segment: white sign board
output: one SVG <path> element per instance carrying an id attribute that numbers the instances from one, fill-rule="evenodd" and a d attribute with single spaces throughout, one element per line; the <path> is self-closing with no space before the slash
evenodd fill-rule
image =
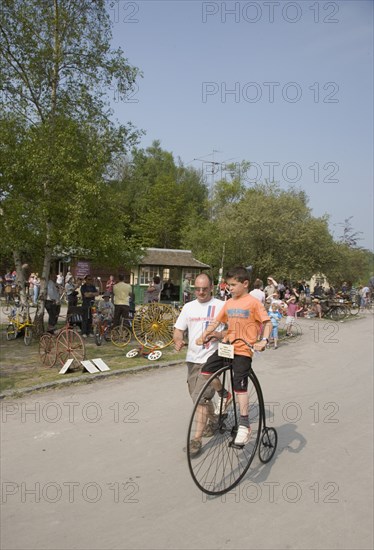
<path id="1" fill-rule="evenodd" d="M 95 373 L 99 372 L 99 371 L 93 363 L 89 360 L 83 360 L 85 361 L 81 361 L 81 363 L 86 370 L 91 373 Z"/>
<path id="2" fill-rule="evenodd" d="M 232 359 L 234 358 L 234 346 L 230 344 L 219 343 L 218 346 L 218 355 L 225 358 Z"/>
<path id="3" fill-rule="evenodd" d="M 68 370 L 74 361 L 74 359 L 72 358 L 67 360 L 59 372 L 59 374 L 65 374 Z"/>
<path id="4" fill-rule="evenodd" d="M 95 358 L 97 359 L 92 359 L 92 361 L 95 365 L 100 371 L 109 371 L 110 369 L 106 363 L 100 358 Z"/>

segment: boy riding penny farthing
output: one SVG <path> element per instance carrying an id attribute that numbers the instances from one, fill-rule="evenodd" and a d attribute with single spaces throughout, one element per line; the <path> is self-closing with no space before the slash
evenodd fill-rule
<path id="1" fill-rule="evenodd" d="M 262 303 L 249 295 L 249 271 L 243 267 L 232 268 L 227 274 L 226 278 L 232 297 L 224 305 L 214 320 L 196 341 L 196 345 L 203 345 L 213 334 L 222 322 L 228 327 L 223 340 L 227 345 L 213 353 L 202 368 L 200 377 L 205 378 L 205 384 L 196 400 L 188 432 L 187 452 L 190 470 L 195 483 L 207 494 L 221 494 L 227 492 L 243 478 L 251 463 L 259 444 L 260 458 L 261 462 L 268 462 L 275 452 L 277 437 L 274 428 L 266 428 L 264 402 L 259 383 L 252 369 L 252 359 L 253 351 L 264 351 L 272 328 L 270 319 Z M 214 410 L 215 423 L 212 436 L 208 438 L 205 432 L 206 425 L 213 422 L 210 414 Z M 258 342 L 259 326 L 263 327 L 262 339 Z"/>

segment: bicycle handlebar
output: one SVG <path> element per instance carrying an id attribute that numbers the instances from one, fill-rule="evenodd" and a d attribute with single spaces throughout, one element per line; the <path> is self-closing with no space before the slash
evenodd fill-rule
<path id="1" fill-rule="evenodd" d="M 254 346 L 242 338 L 236 338 L 229 344 L 233 345 L 233 344 L 238 341 L 242 341 L 248 347 L 253 351 L 255 351 Z"/>
<path id="2" fill-rule="evenodd" d="M 236 338 L 231 342 L 224 342 L 230 345 L 232 345 L 236 342 L 241 341 L 252 351 L 255 351 L 254 346 L 242 338 Z M 209 336 L 204 340 L 203 344 L 207 343 L 212 340 L 216 338 L 215 336 Z"/>

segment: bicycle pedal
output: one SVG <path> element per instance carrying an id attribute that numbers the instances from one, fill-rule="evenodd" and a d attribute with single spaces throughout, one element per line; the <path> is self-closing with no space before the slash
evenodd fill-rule
<path id="1" fill-rule="evenodd" d="M 229 443 L 229 447 L 236 449 L 241 450 L 243 449 L 245 445 L 244 444 L 240 445 L 234 443 L 234 441 L 232 441 Z"/>

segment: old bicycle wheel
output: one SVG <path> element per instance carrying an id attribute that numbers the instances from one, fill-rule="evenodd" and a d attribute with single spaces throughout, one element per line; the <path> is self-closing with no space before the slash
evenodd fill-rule
<path id="1" fill-rule="evenodd" d="M 152 351 L 147 355 L 147 359 L 151 361 L 155 361 L 161 358 L 162 354 L 163 353 L 159 350 L 155 350 L 153 351 Z"/>
<path id="2" fill-rule="evenodd" d="M 111 340 L 114 345 L 121 348 L 124 347 L 130 342 L 132 333 L 131 332 L 130 328 L 126 325 L 121 324 L 111 330 Z"/>
<path id="3" fill-rule="evenodd" d="M 347 313 L 346 309 L 342 306 L 338 305 L 334 306 L 332 306 L 330 314 L 331 319 L 335 321 L 342 321 L 346 317 Z"/>
<path id="4" fill-rule="evenodd" d="M 359 305 L 357 302 L 353 302 L 347 307 L 349 308 L 349 312 L 351 316 L 355 316 L 359 313 L 360 307 L 359 309 Z"/>
<path id="5" fill-rule="evenodd" d="M 202 389 L 194 405 L 191 419 L 189 424 L 186 450 L 190 472 L 195 483 L 204 493 L 212 495 L 219 495 L 227 492 L 237 485 L 244 476 L 249 468 L 255 455 L 261 434 L 262 412 L 260 405 L 260 392 L 259 383 L 251 371 L 248 382 L 249 406 L 249 418 L 252 436 L 248 444 L 242 447 L 238 447 L 233 444 L 237 433 L 240 413 L 236 396 L 232 389 L 232 370 L 230 366 L 225 366 L 209 378 Z M 213 386 L 215 378 L 220 378 L 223 387 L 231 394 L 233 398 L 226 408 L 217 406 L 217 395 Z M 200 451 L 196 454 L 196 440 L 202 434 Z"/>
<path id="6" fill-rule="evenodd" d="M 156 347 L 160 349 L 167 347 L 173 340 L 173 329 L 176 318 L 176 313 L 173 308 L 165 304 L 153 303 L 144 306 L 136 312 L 133 321 L 133 330 L 135 337 L 140 344 L 147 348 L 152 348 Z"/>
<path id="7" fill-rule="evenodd" d="M 39 343 L 39 354 L 41 361 L 44 366 L 49 368 L 54 366 L 57 358 L 56 345 L 56 339 L 51 333 L 46 333 L 41 336 Z"/>
<path id="8" fill-rule="evenodd" d="M 262 433 L 259 445 L 259 457 L 262 463 L 268 463 L 272 458 L 275 452 L 277 445 L 278 438 L 276 430 L 273 428 L 264 427 Z"/>
<path id="9" fill-rule="evenodd" d="M 9 323 L 6 330 L 6 339 L 8 340 L 12 340 L 17 338 L 17 334 L 18 332 L 16 327 L 14 323 Z"/>
<path id="10" fill-rule="evenodd" d="M 131 350 L 126 353 L 126 357 L 129 358 L 135 357 L 139 355 L 139 350 L 137 349 L 133 349 Z"/>
<path id="11" fill-rule="evenodd" d="M 103 338 L 103 336 L 101 331 L 101 327 L 97 324 L 95 324 L 93 328 L 93 331 L 95 342 L 97 346 L 101 346 Z"/>
<path id="12" fill-rule="evenodd" d="M 25 345 L 30 345 L 32 340 L 32 335 L 33 335 L 31 326 L 26 326 L 24 330 L 24 341 Z"/>
<path id="13" fill-rule="evenodd" d="M 74 359 L 75 362 L 79 364 L 83 360 L 85 359 L 85 345 L 82 338 L 80 336 L 74 329 L 66 328 L 61 331 L 57 337 L 56 347 L 57 349 L 57 358 L 61 365 L 64 365 L 68 359 Z"/>

